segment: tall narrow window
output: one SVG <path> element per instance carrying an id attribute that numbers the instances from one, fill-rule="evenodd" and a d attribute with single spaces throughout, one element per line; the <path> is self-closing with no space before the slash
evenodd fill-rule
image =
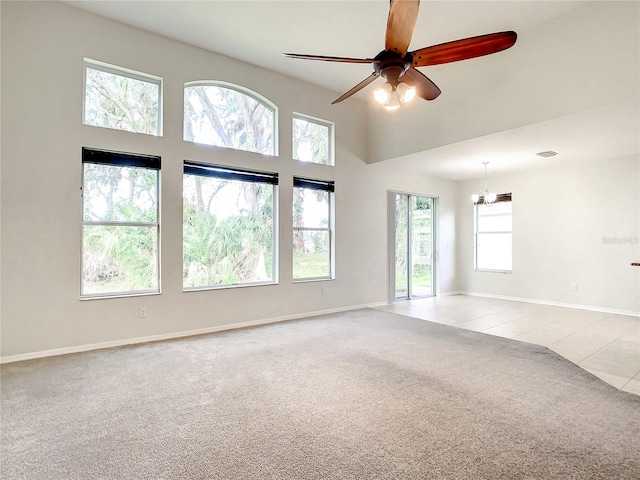
<path id="1" fill-rule="evenodd" d="M 115 66 L 85 59 L 85 82 L 83 124 L 152 135 L 161 135 L 161 90 L 162 82 L 161 78 L 139 72 L 135 72 Z"/>
<path id="2" fill-rule="evenodd" d="M 293 202 L 293 279 L 299 281 L 304 280 L 327 279 L 333 278 L 333 237 L 332 233 L 333 219 L 333 202 L 334 182 L 294 177 Z"/>
<path id="3" fill-rule="evenodd" d="M 234 85 L 219 83 L 189 83 L 184 88 L 184 124 L 183 139 L 187 141 L 276 156 L 276 107 L 259 95 Z"/>
<path id="4" fill-rule="evenodd" d="M 87 297 L 121 295 L 159 292 L 159 182 L 160 157 L 88 149 L 83 147 L 83 243 L 81 295 Z"/>
<path id="5" fill-rule="evenodd" d="M 183 286 L 185 290 L 241 285 L 252 285 L 276 282 L 276 239 L 275 226 L 278 173 L 260 172 L 203 164 L 189 161 L 184 163 L 183 194 Z"/>
<path id="6" fill-rule="evenodd" d="M 298 114 L 294 114 L 292 130 L 293 136 L 293 158 L 296 160 L 327 165 L 334 165 L 333 144 L 333 123 L 305 116 Z"/>
<path id="7" fill-rule="evenodd" d="M 511 194 L 502 194 L 497 196 L 497 200 L 491 204 L 484 204 L 482 197 L 475 207 L 475 269 L 489 271 L 508 272 L 512 271 L 512 203 Z"/>

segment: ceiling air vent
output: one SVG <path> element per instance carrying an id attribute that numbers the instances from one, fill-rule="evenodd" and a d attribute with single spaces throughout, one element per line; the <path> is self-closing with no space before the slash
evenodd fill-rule
<path id="1" fill-rule="evenodd" d="M 558 155 L 558 153 L 553 151 L 542 151 L 544 152 L 539 152 L 535 154 L 539 156 L 544 158 L 551 157 L 557 155 Z"/>

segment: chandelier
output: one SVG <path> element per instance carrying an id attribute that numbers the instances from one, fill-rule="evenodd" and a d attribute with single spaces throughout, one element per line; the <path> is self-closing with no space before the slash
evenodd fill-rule
<path id="1" fill-rule="evenodd" d="M 483 162 L 484 168 L 484 185 L 481 190 L 480 194 L 475 194 L 471 197 L 475 205 L 481 204 L 488 205 L 492 205 L 496 200 L 498 196 L 494 193 L 489 193 L 487 185 L 487 166 L 489 162 Z"/>

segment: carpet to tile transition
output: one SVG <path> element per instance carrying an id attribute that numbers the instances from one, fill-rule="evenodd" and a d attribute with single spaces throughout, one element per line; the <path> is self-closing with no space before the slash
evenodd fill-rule
<path id="1" fill-rule="evenodd" d="M 2 367 L 0 478 L 5 479 L 523 479 L 640 479 L 640 397 L 619 391 L 543 347 L 369 309 L 356 311 L 185 339 L 10 364 Z"/>

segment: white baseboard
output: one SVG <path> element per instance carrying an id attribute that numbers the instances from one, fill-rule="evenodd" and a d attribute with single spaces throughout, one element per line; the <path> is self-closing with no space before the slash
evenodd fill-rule
<path id="1" fill-rule="evenodd" d="M 446 292 L 439 292 L 438 291 L 437 296 L 442 296 L 442 297 L 446 296 L 450 296 L 462 294 L 462 292 L 458 291 L 448 291 Z"/>
<path id="2" fill-rule="evenodd" d="M 553 306 L 584 310 L 629 316 L 640 317 L 640 312 L 636 311 L 615 309 L 586 305 L 574 304 L 535 299 L 520 297 L 515 297 L 474 292 L 461 291 L 456 294 L 497 299 L 515 301 L 527 303 L 539 304 Z"/>
<path id="3" fill-rule="evenodd" d="M 368 304 L 355 305 L 330 309 L 255 320 L 236 324 L 228 324 L 187 331 L 169 333 L 90 344 L 48 350 L 0 357 L 0 364 L 5 364 L 42 358 L 97 350 L 174 339 L 218 332 L 263 325 L 304 318 L 365 308 L 387 305 L 388 301 Z"/>

